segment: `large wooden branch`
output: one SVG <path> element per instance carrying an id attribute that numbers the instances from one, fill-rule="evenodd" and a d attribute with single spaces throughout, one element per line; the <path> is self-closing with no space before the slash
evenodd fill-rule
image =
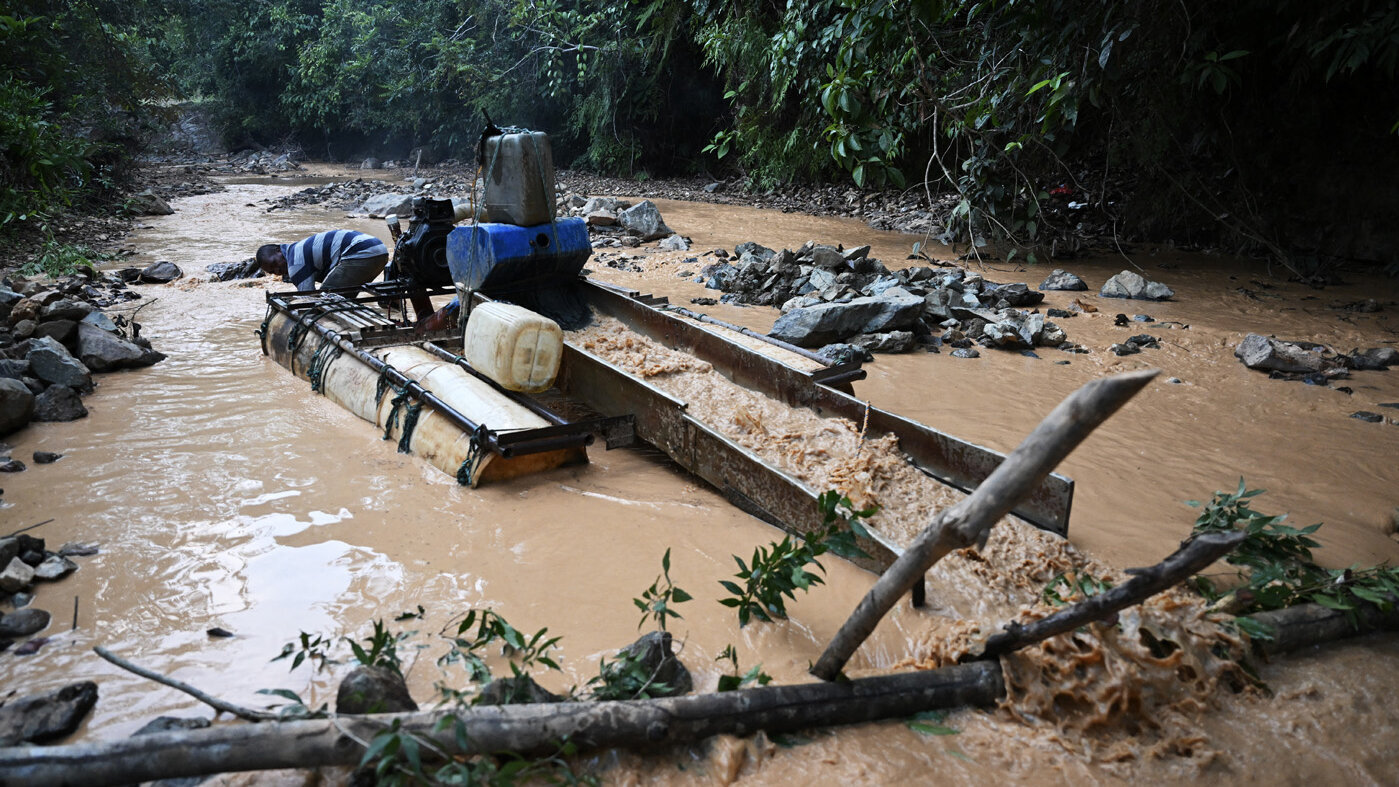
<path id="1" fill-rule="evenodd" d="M 1245 531 L 1235 531 L 1203 534 L 1183 542 L 1178 550 L 1156 565 L 1136 571 L 1134 576 L 1123 584 L 1041 619 L 1025 624 L 1013 622 L 987 640 L 981 658 L 994 658 L 1094 621 L 1102 620 L 1122 609 L 1136 604 L 1181 582 L 1204 569 L 1234 549 L 1247 535 Z"/>
<path id="2" fill-rule="evenodd" d="M 181 681 L 165 676 L 121 658 L 102 647 L 98 646 L 93 649 L 100 657 L 122 668 L 140 676 L 188 694 L 221 712 L 225 712 L 250 721 L 274 721 L 280 718 L 277 714 L 246 708 L 221 700 Z"/>
<path id="3" fill-rule="evenodd" d="M 835 679 L 853 654 L 902 595 L 923 580 L 926 571 L 950 552 L 976 544 L 983 545 L 993 524 L 1004 516 L 1082 441 L 1159 373 L 1151 369 L 1121 374 L 1092 381 L 1064 399 L 978 488 L 956 505 L 942 511 L 874 584 L 825 650 L 811 672 L 826 681 Z"/>
<path id="4" fill-rule="evenodd" d="M 432 740 L 434 747 L 451 756 L 513 752 L 524 756 L 553 754 L 565 738 L 583 750 L 619 746 L 640 746 L 700 740 L 718 734 L 748 735 L 760 730 L 777 732 L 911 715 L 922 710 L 992 704 L 1005 693 L 997 662 L 979 662 L 936 670 L 905 673 L 844 682 L 762 687 L 724 693 L 621 702 L 564 703 L 467 708 L 456 715 L 464 726 L 467 749 L 460 746 L 452 724 L 439 733 L 436 725 L 449 711 L 333 717 L 329 719 L 219 726 L 203 729 L 150 734 L 116 741 L 60 746 L 30 746 L 0 749 L 0 784 L 118 784 L 225 772 L 358 764 L 364 745 L 396 718 L 404 731 Z"/>

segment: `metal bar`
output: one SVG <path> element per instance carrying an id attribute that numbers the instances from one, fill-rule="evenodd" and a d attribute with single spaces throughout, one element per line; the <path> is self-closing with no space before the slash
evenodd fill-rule
<path id="1" fill-rule="evenodd" d="M 454 364 L 490 386 L 499 393 L 555 425 L 563 425 L 569 422 L 548 410 L 530 398 L 518 392 L 507 390 L 494 380 L 470 366 L 464 357 L 456 354 L 429 341 L 423 343 L 422 347 L 441 359 Z"/>
<path id="2" fill-rule="evenodd" d="M 662 310 L 679 314 L 690 319 L 718 326 L 764 342 L 825 365 L 829 365 L 829 360 L 818 353 L 732 323 L 720 320 L 684 307 L 669 305 L 665 305 Z"/>

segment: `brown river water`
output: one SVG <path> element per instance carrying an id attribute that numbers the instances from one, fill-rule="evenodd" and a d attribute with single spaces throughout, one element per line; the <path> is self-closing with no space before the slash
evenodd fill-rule
<path id="1" fill-rule="evenodd" d="M 6 690 L 38 691 L 83 678 L 99 681 L 101 698 L 78 738 L 97 741 L 125 736 L 157 714 L 209 715 L 197 701 L 114 668 L 90 652 L 95 644 L 242 705 L 267 704 L 258 688 L 290 688 L 317 704 L 331 701 L 339 667 L 320 672 L 268 661 L 301 632 L 365 636 L 372 621 L 423 605 L 419 656 L 409 646 L 409 683 L 420 702 L 433 695 L 440 628 L 465 609 L 492 607 L 521 629 L 560 635 L 560 672 L 538 676 L 550 690 L 582 686 L 605 657 L 638 635 L 634 598 L 654 580 L 669 547 L 674 581 L 695 596 L 672 626 L 700 690 L 712 689 L 723 669 L 713 659 L 732 642 L 744 668 L 758 663 L 780 683 L 797 683 L 872 582 L 872 575 L 829 557 L 825 584 L 789 605 L 790 621 L 739 628 L 731 610 L 716 604 L 734 561 L 780 536 L 650 450 L 590 450 L 591 463 L 473 491 L 379 439 L 374 428 L 327 401 L 260 353 L 255 335 L 269 283 L 209 283 L 203 266 L 248 257 L 255 246 L 344 225 L 388 237 L 382 224 L 324 210 L 266 213 L 257 201 L 289 192 L 287 181 L 229 182 L 229 191 L 179 200 L 176 215 L 151 219 L 130 238 L 137 264 L 169 258 L 188 275 L 170 286 L 144 288 L 143 331 L 169 359 L 149 369 L 101 376 L 84 421 L 33 426 L 9 438 L 17 457 L 38 449 L 64 452 L 62 461 L 7 477 L 0 516 L 10 530 L 51 518 L 37 533 L 50 542 L 95 541 L 102 549 L 67 580 L 42 588 L 34 604 L 56 613 L 49 644 L 33 656 L 0 655 Z M 1096 375 L 1151 365 L 1164 373 L 1059 468 L 1078 483 L 1068 547 L 1013 522 L 1000 527 L 988 550 L 1028 573 L 987 578 L 952 565 L 935 578 L 930 612 L 898 607 L 851 663 L 858 673 L 938 660 L 942 632 L 968 616 L 1009 613 L 1055 564 L 1120 568 L 1157 562 L 1187 534 L 1194 515 L 1180 502 L 1246 481 L 1267 491 L 1258 508 L 1292 512 L 1294 524 L 1324 521 L 1322 558 L 1335 566 L 1399 558 L 1391 517 L 1399 498 L 1399 428 L 1346 417 L 1399 399 L 1399 372 L 1355 372 L 1351 394 L 1267 378 L 1238 364 L 1231 348 L 1248 331 L 1328 343 L 1340 350 L 1388 345 L 1398 338 L 1393 280 L 1352 274 L 1347 285 L 1312 291 L 1249 261 L 1137 248 L 1133 262 L 1178 293 L 1171 303 L 1113 301 L 1077 294 L 1102 311 L 1056 321 L 1092 355 L 1040 351 L 1041 359 L 987 351 L 976 361 L 922 353 L 878 357 L 855 393 L 877 405 L 997 450 L 1008 451 L 1063 397 Z M 1097 731 L 995 711 L 960 711 L 947 719 L 960 735 L 924 737 L 899 721 L 812 732 L 796 747 L 730 737 L 649 755 L 611 753 L 586 760 L 608 783 L 758 783 L 1091 782 L 1391 782 L 1399 759 L 1389 741 L 1399 725 L 1394 670 L 1399 637 L 1380 635 L 1262 666 L 1271 693 L 1217 690 L 1162 705 L 1155 729 Z M 668 296 L 676 303 L 714 294 L 676 273 L 700 269 L 685 258 L 747 240 L 793 249 L 807 240 L 873 246 L 873 255 L 898 268 L 915 237 L 873 231 L 859 222 L 723 206 L 657 201 L 669 225 L 695 240 L 695 252 L 649 255 L 637 274 L 591 264 L 598 278 Z M 710 417 L 748 423 L 754 439 L 803 448 L 777 427 L 781 413 L 729 412 L 710 401 Z M 1058 263 L 1096 285 L 1131 264 L 1109 257 Z M 772 308 L 705 307 L 714 316 L 766 331 L 777 313 Z M 1107 345 L 1143 331 L 1161 338 L 1163 348 L 1123 359 L 1106 353 Z M 980 271 L 990 280 L 1038 282 L 1049 270 L 989 263 Z M 1146 627 L 1168 624 L 1180 600 L 1170 596 L 1142 613 Z M 1351 313 L 1330 307 L 1369 297 L 1388 303 L 1379 313 Z M 1189 325 L 1111 324 L 1118 311 Z M 1045 306 L 1066 306 L 1075 293 L 1049 293 Z M 791 461 L 828 473 L 807 451 Z M 206 636 L 214 625 L 237 633 L 228 640 Z M 1137 697 L 1153 684 L 1149 675 L 1133 679 Z M 76 631 L 68 615 L 79 599 Z"/>

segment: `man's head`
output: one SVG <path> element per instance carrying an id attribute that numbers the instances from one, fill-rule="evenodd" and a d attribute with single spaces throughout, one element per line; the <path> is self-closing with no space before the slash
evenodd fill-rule
<path id="1" fill-rule="evenodd" d="M 286 259 L 279 245 L 275 244 L 269 244 L 259 247 L 256 253 L 256 261 L 260 269 L 266 273 L 285 277 L 288 271 Z"/>

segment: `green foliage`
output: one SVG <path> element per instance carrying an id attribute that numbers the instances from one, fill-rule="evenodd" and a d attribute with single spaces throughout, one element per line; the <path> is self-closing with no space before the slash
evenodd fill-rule
<path id="1" fill-rule="evenodd" d="M 1199 501 L 1186 501 L 1191 506 L 1203 508 L 1192 529 L 1196 533 L 1244 530 L 1248 536 L 1226 559 L 1227 564 L 1239 567 L 1232 586 L 1221 590 L 1215 580 L 1200 575 L 1193 582 L 1208 601 L 1233 600 L 1240 628 L 1255 639 L 1268 639 L 1272 636 L 1265 626 L 1246 616 L 1256 612 L 1279 609 L 1305 602 L 1314 602 L 1331 609 L 1344 611 L 1353 622 L 1359 605 L 1371 603 L 1388 612 L 1399 595 L 1399 570 L 1385 565 L 1367 568 L 1327 569 L 1314 563 L 1312 550 L 1320 545 L 1312 537 L 1322 524 L 1296 529 L 1283 523 L 1287 515 L 1267 515 L 1251 509 L 1252 500 L 1264 490 L 1248 490 L 1243 478 L 1234 492 L 1217 492 L 1209 503 L 1202 506 Z"/>
<path id="2" fill-rule="evenodd" d="M 50 236 L 44 242 L 30 261 L 20 267 L 19 271 L 22 275 L 31 277 L 43 275 L 58 277 L 75 273 L 81 266 L 89 266 L 98 261 L 107 261 L 115 258 L 116 254 L 98 252 L 85 245 L 60 242 Z"/>
<path id="3" fill-rule="evenodd" d="M 773 678 L 761 670 L 762 664 L 755 665 L 741 675 L 736 651 L 731 643 L 720 654 L 715 661 L 729 661 L 733 667 L 731 673 L 719 677 L 717 691 L 722 692 L 733 691 L 755 683 L 761 686 L 769 684 Z"/>
<path id="4" fill-rule="evenodd" d="M 462 664 L 473 684 L 484 685 L 494 679 L 487 661 L 489 646 L 498 646 L 507 659 L 513 677 L 524 677 L 533 667 L 540 666 L 554 670 L 561 669 L 550 654 L 561 638 L 548 636 L 548 628 L 542 628 L 527 637 L 493 610 L 469 611 L 457 624 L 455 633 L 447 637 L 452 646 L 437 662 L 442 668 L 455 664 Z M 466 694 L 439 685 L 445 699 L 462 699 Z"/>
<path id="5" fill-rule="evenodd" d="M 589 679 L 586 685 L 589 696 L 597 700 L 622 700 L 643 699 L 670 695 L 672 687 L 668 684 L 659 681 L 643 661 L 643 656 L 622 650 L 614 661 L 600 660 L 598 674 Z"/>
<path id="6" fill-rule="evenodd" d="M 645 625 L 648 619 L 652 620 L 660 631 L 665 631 L 668 618 L 673 617 L 679 620 L 682 616 L 673 609 L 674 605 L 691 600 L 692 596 L 681 588 L 675 586 L 669 575 L 670 565 L 670 549 L 668 548 L 663 556 L 662 563 L 663 572 L 652 585 L 643 592 L 640 598 L 634 598 L 633 603 L 643 613 L 637 629 Z"/>
<path id="7" fill-rule="evenodd" d="M 732 596 L 718 600 L 720 604 L 737 609 L 740 626 L 745 626 L 753 619 L 768 622 L 787 618 L 786 599 L 795 599 L 795 592 L 825 582 L 820 576 L 806 569 L 810 565 L 825 573 L 817 557 L 828 551 L 849 559 L 869 556 L 856 545 L 856 536 L 869 537 L 868 532 L 860 521 L 874 514 L 877 509 L 855 510 L 850 499 L 831 489 L 820 496 L 819 505 L 823 515 L 823 525 L 799 542 L 787 535 L 782 541 L 755 548 L 748 564 L 737 556 L 732 556 L 740 570 L 735 575 L 744 585 L 723 579 L 719 582 Z"/>
<path id="8" fill-rule="evenodd" d="M 1090 597 L 1098 595 L 1112 588 L 1112 583 L 1095 577 L 1089 572 L 1061 572 L 1051 579 L 1042 590 L 1041 597 L 1045 602 L 1055 606 L 1063 606 L 1085 600 Z"/>

